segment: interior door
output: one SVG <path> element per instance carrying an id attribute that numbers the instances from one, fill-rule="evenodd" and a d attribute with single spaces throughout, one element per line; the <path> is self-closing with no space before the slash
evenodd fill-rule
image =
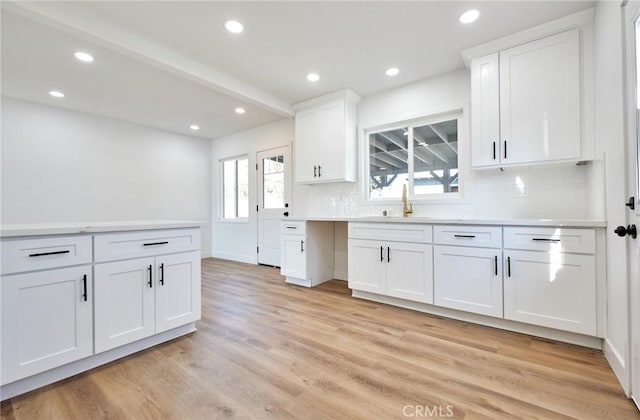
<path id="1" fill-rule="evenodd" d="M 638 123 L 640 116 L 640 57 L 640 0 L 628 1 L 624 8 L 626 59 L 626 72 L 627 76 L 625 90 L 627 94 L 626 103 L 626 132 L 629 161 L 627 166 L 628 170 L 627 174 L 629 195 L 634 197 L 635 208 L 627 213 L 627 225 L 640 225 L 640 207 L 638 198 L 640 194 L 639 170 L 638 166 L 639 158 L 640 127 Z M 630 304 L 630 340 L 631 396 L 636 405 L 640 408 L 640 247 L 640 240 L 636 240 L 633 245 L 628 248 Z"/>
<path id="2" fill-rule="evenodd" d="M 258 264 L 281 267 L 280 254 L 280 225 L 283 218 L 288 217 L 291 212 L 291 175 L 290 171 L 291 163 L 289 145 L 257 153 L 258 189 Z"/>

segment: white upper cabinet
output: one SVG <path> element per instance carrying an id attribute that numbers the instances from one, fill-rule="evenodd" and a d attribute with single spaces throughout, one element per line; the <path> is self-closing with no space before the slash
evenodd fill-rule
<path id="1" fill-rule="evenodd" d="M 589 60 L 592 44 L 590 40 L 580 38 L 591 32 L 581 30 L 579 23 L 587 25 L 589 15 L 572 17 L 573 29 L 551 31 L 552 35 L 547 36 L 541 31 L 515 35 L 462 52 L 463 56 L 469 60 L 471 71 L 471 122 L 472 166 L 476 168 L 559 162 L 575 162 L 593 158 L 592 137 L 583 127 L 588 126 L 593 111 L 588 99 L 592 93 L 592 66 Z M 575 19 L 587 19 L 580 23 Z"/>
<path id="2" fill-rule="evenodd" d="M 523 163 L 558 160 L 578 160 L 580 156 L 580 71 L 579 38 L 578 29 L 566 32 L 503 51 L 499 54 L 500 68 L 500 131 L 502 143 L 501 159 L 503 163 Z"/>
<path id="3" fill-rule="evenodd" d="M 295 182 L 308 184 L 346 181 L 355 182 L 357 177 L 356 138 L 356 106 L 360 98 L 352 92 L 345 90 L 301 103 L 294 106 L 297 112 L 295 118 Z"/>

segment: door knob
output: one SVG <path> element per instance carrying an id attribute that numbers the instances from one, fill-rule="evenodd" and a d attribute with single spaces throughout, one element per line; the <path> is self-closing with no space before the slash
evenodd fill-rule
<path id="1" fill-rule="evenodd" d="M 283 215 L 288 217 L 289 216 L 289 212 L 287 211 L 286 210 L 283 214 Z"/>
<path id="2" fill-rule="evenodd" d="M 634 240 L 637 236 L 637 231 L 635 223 L 630 225 L 627 225 L 627 227 L 622 226 L 618 226 L 614 231 L 618 236 L 623 237 L 627 235 L 631 236 Z"/>

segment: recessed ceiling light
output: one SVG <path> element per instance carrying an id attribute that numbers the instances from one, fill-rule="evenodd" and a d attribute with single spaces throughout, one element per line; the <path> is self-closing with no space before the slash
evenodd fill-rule
<path id="1" fill-rule="evenodd" d="M 385 74 L 388 76 L 395 76 L 399 74 L 399 69 L 396 67 L 391 67 L 385 70 Z"/>
<path id="2" fill-rule="evenodd" d="M 236 107 L 238 108 L 235 108 L 235 112 L 238 114 L 244 114 L 246 112 L 244 108 L 240 107 Z"/>
<path id="3" fill-rule="evenodd" d="M 459 21 L 464 24 L 468 24 L 473 22 L 478 19 L 479 15 L 480 17 L 480 12 L 476 9 L 472 9 L 465 12 L 459 17 Z"/>
<path id="4" fill-rule="evenodd" d="M 65 94 L 59 91 L 53 90 L 48 92 L 50 93 L 49 94 L 54 97 L 57 98 L 64 98 L 65 96 Z"/>
<path id="5" fill-rule="evenodd" d="M 201 128 L 197 125 L 194 124 L 190 126 L 190 129 L 194 131 L 197 131 Z"/>
<path id="6" fill-rule="evenodd" d="M 230 32 L 236 34 L 242 33 L 244 29 L 244 26 L 239 22 L 235 20 L 229 20 L 224 23 L 225 28 Z"/>
<path id="7" fill-rule="evenodd" d="M 79 51 L 74 54 L 77 60 L 78 59 L 80 61 L 89 63 L 94 61 L 94 57 L 91 55 L 85 52 L 84 52 Z"/>
<path id="8" fill-rule="evenodd" d="M 320 77 L 318 74 L 314 73 L 309 73 L 306 77 L 308 81 L 313 82 L 319 81 Z"/>

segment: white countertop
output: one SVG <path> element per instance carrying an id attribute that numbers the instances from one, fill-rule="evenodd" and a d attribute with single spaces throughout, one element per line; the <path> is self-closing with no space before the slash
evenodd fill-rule
<path id="1" fill-rule="evenodd" d="M 0 225 L 0 237 L 4 238 L 13 237 L 45 235 L 74 234 L 125 231 L 145 230 L 198 227 L 207 223 L 200 221 L 177 221 L 148 220 L 144 221 L 127 221 L 105 222 L 67 223 L 33 224 L 6 224 Z"/>
<path id="2" fill-rule="evenodd" d="M 564 227 L 607 227 L 606 221 L 602 220 L 570 219 L 459 219 L 449 219 L 449 218 L 409 216 L 405 218 L 401 217 L 394 217 L 373 216 L 369 217 L 356 217 L 352 218 L 342 217 L 296 217 L 284 219 L 282 221 L 316 221 L 339 222 L 367 222 L 402 223 L 433 224 L 454 224 L 477 225 L 527 226 L 541 226 Z"/>

